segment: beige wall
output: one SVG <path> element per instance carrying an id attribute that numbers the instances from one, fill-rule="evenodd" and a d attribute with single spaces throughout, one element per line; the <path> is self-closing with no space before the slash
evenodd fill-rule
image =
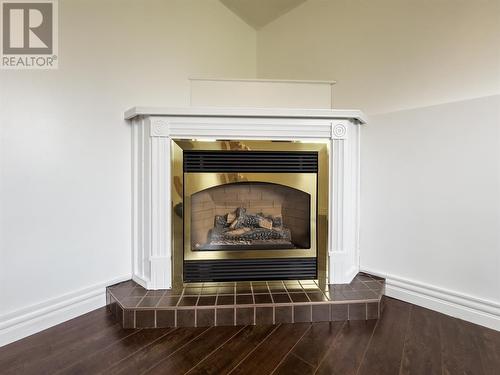
<path id="1" fill-rule="evenodd" d="M 308 0 L 303 4 L 262 29 L 258 33 L 258 77 L 264 78 L 309 79 L 330 79 L 338 81 L 335 92 L 335 107 L 340 108 L 359 108 L 370 114 L 417 107 L 500 93 L 500 0 Z"/>
<path id="2" fill-rule="evenodd" d="M 255 31 L 234 15 L 217 0 L 60 0 L 59 5 L 59 69 L 54 71 L 0 71 L 0 164 L 0 285 L 1 315 L 119 277 L 131 275 L 131 214 L 130 201 L 131 135 L 129 126 L 123 119 L 123 111 L 132 105 L 185 106 L 189 104 L 189 75 L 204 75 L 250 77 L 255 75 L 255 59 L 256 39 Z"/>

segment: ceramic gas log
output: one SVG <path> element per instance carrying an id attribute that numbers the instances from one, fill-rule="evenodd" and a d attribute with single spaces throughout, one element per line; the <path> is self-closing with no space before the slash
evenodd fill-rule
<path id="1" fill-rule="evenodd" d="M 291 240 L 291 234 L 290 229 L 284 226 L 281 216 L 266 215 L 261 212 L 257 214 L 248 213 L 246 207 L 239 207 L 234 211 L 230 212 L 225 215 L 216 215 L 214 221 L 214 227 L 209 231 L 207 244 L 196 246 L 194 248 L 207 250 L 220 248 L 226 246 L 245 248 L 249 245 L 258 245 L 262 246 L 266 245 L 272 248 L 293 248 L 294 246 Z"/>

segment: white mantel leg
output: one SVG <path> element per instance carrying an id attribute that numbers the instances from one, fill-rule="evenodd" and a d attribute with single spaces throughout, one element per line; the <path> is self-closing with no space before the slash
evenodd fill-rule
<path id="1" fill-rule="evenodd" d="M 359 150 L 360 144 L 359 127 L 351 122 L 345 120 L 332 122 L 332 133 L 330 163 L 330 202 L 329 229 L 329 283 L 350 283 L 359 270 L 359 238 L 358 234 L 359 226 Z"/>
<path id="2" fill-rule="evenodd" d="M 134 258 L 133 263 L 133 279 L 147 289 L 160 289 L 171 288 L 172 280 L 171 251 L 170 204 L 171 200 L 170 193 L 170 137 L 161 135 L 152 134 L 157 127 L 156 121 L 161 121 L 154 118 L 138 118 L 132 123 L 133 187 L 133 238 L 132 242 Z"/>

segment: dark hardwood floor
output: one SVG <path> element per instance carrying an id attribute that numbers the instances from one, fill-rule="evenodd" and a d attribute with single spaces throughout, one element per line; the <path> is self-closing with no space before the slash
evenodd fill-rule
<path id="1" fill-rule="evenodd" d="M 363 321 L 285 324 L 273 326 L 251 326 L 204 328 L 176 328 L 132 330 L 121 329 L 104 307 L 92 312 L 1 348 L 0 353 L 0 374 L 186 374 L 333 374 L 423 374 L 500 374 L 500 333 L 391 298 L 385 298 L 385 309 L 380 321 Z"/>

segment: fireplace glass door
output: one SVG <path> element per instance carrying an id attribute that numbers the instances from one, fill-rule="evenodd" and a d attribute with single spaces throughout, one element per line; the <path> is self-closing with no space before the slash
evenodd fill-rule
<path id="1" fill-rule="evenodd" d="M 311 245 L 311 196 L 307 193 L 291 187 L 274 183 L 258 182 L 236 182 L 212 187 L 193 194 L 191 198 L 191 251 L 227 251 L 297 249 L 309 249 Z"/>
<path id="2" fill-rule="evenodd" d="M 184 260 L 256 259 L 269 258 L 284 258 L 316 257 L 317 189 L 317 175 L 312 173 L 196 173 L 184 173 Z"/>

